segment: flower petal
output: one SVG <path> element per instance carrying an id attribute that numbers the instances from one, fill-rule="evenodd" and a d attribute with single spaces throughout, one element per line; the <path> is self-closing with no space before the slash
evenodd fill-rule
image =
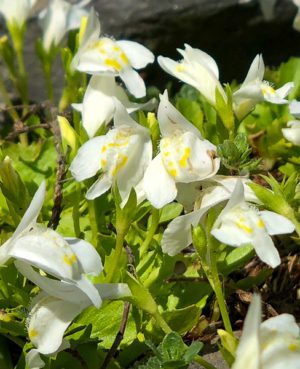
<path id="1" fill-rule="evenodd" d="M 161 153 L 152 160 L 147 169 L 144 176 L 143 183 L 144 190 L 147 198 L 155 208 L 161 208 L 165 205 L 173 201 L 176 197 L 177 193 L 177 189 L 175 183 L 173 179 L 167 172 L 162 162 Z"/>
<path id="2" fill-rule="evenodd" d="M 130 145 L 131 149 L 126 166 L 120 169 L 117 175 L 117 182 L 119 191 L 122 199 L 125 200 L 129 197 L 131 190 L 138 185 L 143 178 L 146 169 L 151 161 L 152 157 L 152 143 L 149 135 L 148 137 L 145 136 L 136 141 L 135 145 Z"/>
<path id="3" fill-rule="evenodd" d="M 228 202 L 225 207 L 220 214 L 215 222 L 214 227 L 215 228 L 216 228 L 221 224 L 222 220 L 223 217 L 233 208 L 239 204 L 245 202 L 244 195 L 244 188 L 241 180 L 238 180 L 235 186 L 231 196 Z"/>
<path id="4" fill-rule="evenodd" d="M 82 117 L 83 125 L 89 136 L 89 137 L 93 137 L 101 126 L 108 123 L 112 118 L 114 113 L 115 107 L 114 101 L 112 96 L 114 96 L 116 85 L 114 76 L 99 76 L 95 75 L 91 77 L 91 78 L 86 91 L 84 97 L 82 105 Z"/>
<path id="5" fill-rule="evenodd" d="M 88 200 L 92 200 L 100 196 L 104 193 L 109 190 L 109 189 L 112 185 L 112 180 L 108 175 L 104 174 L 87 190 L 86 197 Z"/>
<path id="6" fill-rule="evenodd" d="M 293 143 L 295 145 L 300 145 L 300 122 L 299 120 L 293 120 L 295 121 L 290 121 L 286 124 L 290 128 L 283 128 L 282 131 L 283 136 L 289 141 Z"/>
<path id="7" fill-rule="evenodd" d="M 218 67 L 214 59 L 208 54 L 199 49 L 195 48 L 193 48 L 189 45 L 188 44 L 184 44 L 185 48 L 185 50 L 177 49 L 180 54 L 189 62 L 195 62 L 203 65 L 204 66 L 213 73 L 217 80 L 218 78 L 219 80 L 219 72 Z"/>
<path id="8" fill-rule="evenodd" d="M 104 136 L 100 136 L 92 139 L 83 144 L 78 151 L 76 156 L 72 162 L 69 168 L 72 174 L 76 181 L 82 181 L 95 175 L 97 171 L 101 169 L 101 150 L 103 143 L 104 145 L 105 138 Z"/>
<path id="9" fill-rule="evenodd" d="M 145 84 L 139 73 L 130 67 L 125 67 L 127 68 L 123 68 L 120 72 L 120 77 L 124 83 L 128 90 L 133 96 L 137 98 L 141 98 L 145 96 L 146 94 L 146 89 Z"/>
<path id="10" fill-rule="evenodd" d="M 45 296 L 35 305 L 34 305 L 30 313 L 28 328 L 28 332 L 30 340 L 37 348 L 38 352 L 46 355 L 50 355 L 56 352 L 62 344 L 65 331 L 75 317 L 82 311 L 82 307 L 80 305 L 71 303 L 51 296 Z"/>
<path id="11" fill-rule="evenodd" d="M 261 333 L 266 336 L 272 332 L 276 331 L 282 333 L 288 333 L 295 338 L 298 338 L 300 334 L 300 329 L 293 315 L 284 313 L 274 317 L 272 317 L 263 322 L 260 327 Z"/>
<path id="12" fill-rule="evenodd" d="M 259 258 L 264 262 L 273 268 L 277 267 L 281 262 L 280 256 L 277 249 L 275 247 L 271 237 L 269 236 L 265 230 L 259 231 L 261 232 L 256 231 L 252 241 L 253 246 Z"/>
<path id="13" fill-rule="evenodd" d="M 163 235 L 161 243 L 162 248 L 163 252 L 171 256 L 173 256 L 177 254 L 192 243 L 192 239 L 191 226 L 197 226 L 201 218 L 210 207 L 207 207 L 202 209 L 194 211 L 188 214 L 180 216 L 171 221 L 168 225 Z"/>
<path id="14" fill-rule="evenodd" d="M 250 83 L 254 81 L 262 81 L 264 76 L 265 68 L 265 67 L 262 55 L 261 54 L 257 54 L 252 63 L 250 67 L 246 77 L 242 85 L 243 86 Z"/>
<path id="15" fill-rule="evenodd" d="M 299 118 L 300 116 L 300 101 L 294 100 L 289 104 L 289 108 L 290 114 L 297 118 Z M 300 18 L 299 16 L 299 20 L 300 22 Z"/>
<path id="16" fill-rule="evenodd" d="M 232 225 L 222 224 L 221 224 L 220 228 L 214 228 L 211 230 L 211 234 L 218 240 L 222 243 L 231 246 L 235 247 L 239 247 L 247 244 L 251 244 L 253 240 L 252 241 L 252 236 L 247 234 L 241 229 L 237 227 L 233 227 Z"/>
<path id="17" fill-rule="evenodd" d="M 43 205 L 44 199 L 45 199 L 46 189 L 46 183 L 47 182 L 43 181 L 42 182 L 35 194 L 33 198 L 21 221 L 15 231 L 11 239 L 11 241 L 15 239 L 25 230 L 29 227 L 34 223 L 35 223 Z"/>
<path id="18" fill-rule="evenodd" d="M 31 349 L 26 355 L 25 360 L 26 358 L 26 366 L 30 369 L 39 369 L 44 367 L 45 365 L 44 361 L 42 360 L 38 351 L 39 350 L 33 349 Z"/>
<path id="19" fill-rule="evenodd" d="M 153 53 L 148 49 L 142 45 L 136 42 L 124 40 L 120 40 L 122 41 L 116 41 L 116 44 L 121 47 L 133 68 L 138 69 L 144 68 L 147 64 L 152 63 L 153 63 L 155 58 L 154 57 Z"/>
<path id="20" fill-rule="evenodd" d="M 158 109 L 158 120 L 161 132 L 163 136 L 168 136 L 173 135 L 175 130 L 179 130 L 185 132 L 185 131 L 194 133 L 197 137 L 201 138 L 201 135 L 198 129 L 185 118 L 169 101 L 167 89 L 160 97 L 160 103 Z"/>
<path id="21" fill-rule="evenodd" d="M 102 262 L 100 257 L 98 253 L 94 247 L 88 242 L 81 239 L 73 238 L 64 238 L 68 243 L 76 255 L 79 262 L 85 274 L 89 274 L 97 276 L 102 272 L 103 268 Z"/>
<path id="22" fill-rule="evenodd" d="M 270 236 L 271 235 L 284 234 L 291 233 L 295 230 L 295 226 L 294 225 L 290 220 L 283 216 L 279 214 L 269 211 L 261 211 L 260 213 L 260 217 L 262 218 L 265 225 Z"/>
<path id="23" fill-rule="evenodd" d="M 79 266 L 76 257 L 68 244 L 59 234 L 52 230 L 45 227 L 41 227 L 35 226 L 27 233 L 20 237 L 14 242 L 10 252 L 11 256 L 24 261 L 50 274 L 59 278 L 69 280 L 78 279 L 80 275 Z"/>
<path id="24" fill-rule="evenodd" d="M 260 369 L 260 349 L 259 334 L 259 330 L 261 319 L 261 301 L 259 295 L 253 295 L 252 300 L 245 319 L 244 323 L 243 332 L 238 346 L 236 355 L 236 359 L 231 369 Z"/>
<path id="25" fill-rule="evenodd" d="M 84 308 L 91 304 L 89 299 L 88 299 L 86 294 L 82 291 L 74 284 L 63 282 L 59 280 L 55 280 L 41 275 L 34 270 L 27 262 L 16 260 L 15 265 L 19 272 L 36 285 L 38 286 L 49 295 L 72 303 L 80 305 Z"/>
<path id="26" fill-rule="evenodd" d="M 276 95 L 277 95 L 282 98 L 284 98 L 293 90 L 294 86 L 294 82 L 288 82 L 280 88 L 276 90 Z"/>
<path id="27" fill-rule="evenodd" d="M 132 295 L 130 290 L 127 284 L 123 283 L 110 283 L 108 284 L 102 283 L 100 284 L 96 284 L 95 286 L 97 289 L 103 300 L 108 300 L 119 299 L 124 297 L 128 297 Z"/>

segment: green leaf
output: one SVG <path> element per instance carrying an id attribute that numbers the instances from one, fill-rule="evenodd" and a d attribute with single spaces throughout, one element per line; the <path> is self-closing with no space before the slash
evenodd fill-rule
<path id="1" fill-rule="evenodd" d="M 159 222 L 160 224 L 166 222 L 168 222 L 177 217 L 182 213 L 183 207 L 181 204 L 177 203 L 172 203 L 163 207 L 163 208 L 160 215 Z"/>
<path id="2" fill-rule="evenodd" d="M 195 305 L 190 305 L 188 307 L 171 311 L 166 311 L 162 313 L 163 317 L 172 330 L 177 332 L 182 335 L 186 334 L 186 333 L 196 325 L 200 317 L 202 309 Z"/>
<path id="3" fill-rule="evenodd" d="M 13 369 L 13 366 L 10 354 L 8 345 L 8 341 L 2 336 L 0 336 L 0 368 L 3 369 Z"/>
<path id="4" fill-rule="evenodd" d="M 89 336 L 93 339 L 96 339 L 100 341 L 99 345 L 106 349 L 110 348 L 120 328 L 123 312 L 124 303 L 121 301 L 114 301 L 110 302 L 105 302 L 99 310 L 94 307 L 91 307 L 85 310 L 76 320 L 71 327 L 70 330 L 83 325 L 92 325 L 92 330 Z M 135 322 L 130 311 L 123 340 L 122 339 L 121 347 L 126 345 L 134 340 L 137 334 Z M 78 339 L 82 334 L 80 331 L 72 335 L 67 338 L 74 340 Z"/>
<path id="5" fill-rule="evenodd" d="M 231 251 L 228 254 L 223 262 L 219 263 L 218 264 L 219 272 L 220 272 L 225 276 L 236 270 L 237 270 L 243 266 L 253 257 L 255 253 L 252 245 L 245 245 L 245 246 L 234 248 L 230 248 Z"/>

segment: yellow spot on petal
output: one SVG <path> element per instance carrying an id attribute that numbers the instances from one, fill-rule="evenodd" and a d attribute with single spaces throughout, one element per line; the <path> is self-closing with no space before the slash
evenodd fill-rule
<path id="1" fill-rule="evenodd" d="M 30 329 L 32 330 L 29 330 L 28 334 L 30 339 L 31 340 L 36 337 L 38 336 L 38 331 L 34 329 Z"/>
<path id="2" fill-rule="evenodd" d="M 245 223 L 238 221 L 234 223 L 241 229 L 247 233 L 253 233 L 253 229 L 245 224 Z"/>
<path id="3" fill-rule="evenodd" d="M 107 147 L 104 145 L 102 148 L 101 152 L 104 153 L 107 151 Z"/>
<path id="4" fill-rule="evenodd" d="M 178 64 L 175 69 L 176 69 L 177 72 L 183 72 L 187 69 L 186 68 L 184 65 L 180 64 Z"/>
<path id="5" fill-rule="evenodd" d="M 295 343 L 293 343 L 289 345 L 288 348 L 290 351 L 296 351 L 298 347 Z"/>
<path id="6" fill-rule="evenodd" d="M 63 260 L 66 264 L 70 266 L 75 262 L 76 262 L 77 259 L 75 254 L 72 254 L 69 258 L 68 255 L 65 254 L 63 258 Z"/>
<path id="7" fill-rule="evenodd" d="M 167 157 L 170 155 L 170 152 L 168 151 L 164 151 L 163 154 L 166 158 Z"/>
<path id="8" fill-rule="evenodd" d="M 79 45 L 82 41 L 82 39 L 86 31 L 87 24 L 87 20 L 88 20 L 86 16 L 83 16 L 81 19 L 81 23 L 79 33 Z"/>
<path id="9" fill-rule="evenodd" d="M 72 260 L 70 261 L 76 262 L 77 260 L 77 258 L 75 254 L 72 254 L 70 258 Z"/>
<path id="10" fill-rule="evenodd" d="M 276 93 L 275 89 L 270 86 L 271 85 L 266 84 L 262 84 L 261 89 L 261 90 L 264 96 L 265 95 L 269 93 L 270 94 L 274 94 Z"/>
<path id="11" fill-rule="evenodd" d="M 126 55 L 124 54 L 126 53 L 121 52 L 120 57 L 124 64 L 125 63 L 127 66 L 129 63 L 129 61 Z"/>
<path id="12" fill-rule="evenodd" d="M 168 172 L 171 176 L 175 178 L 177 175 L 177 170 L 175 169 L 169 169 Z"/>
<path id="13" fill-rule="evenodd" d="M 104 60 L 105 65 L 106 65 L 115 69 L 118 71 L 120 71 L 122 68 L 121 64 L 115 59 L 109 58 L 108 58 Z"/>
<path id="14" fill-rule="evenodd" d="M 124 167 L 127 162 L 128 158 L 128 157 L 124 155 L 125 156 L 121 155 L 123 156 L 120 156 L 120 161 L 118 163 L 113 169 L 111 174 L 113 175 L 111 176 L 116 176 L 116 175 L 119 171 L 120 169 Z"/>
<path id="15" fill-rule="evenodd" d="M 185 147 L 184 154 L 182 156 L 179 160 L 179 165 L 183 168 L 185 168 L 187 166 L 187 162 L 190 156 L 191 152 L 191 148 L 187 147 L 186 149 Z"/>
<path id="16" fill-rule="evenodd" d="M 257 223 L 257 226 L 260 228 L 265 228 L 265 225 L 262 219 L 260 217 Z"/>

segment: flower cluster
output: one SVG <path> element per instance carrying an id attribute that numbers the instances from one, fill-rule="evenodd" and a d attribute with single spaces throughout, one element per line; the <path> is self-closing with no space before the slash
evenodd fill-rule
<path id="1" fill-rule="evenodd" d="M 140 43 L 126 40 L 117 40 L 102 33 L 98 15 L 87 0 L 72 4 L 64 0 L 53 0 L 38 16 L 43 32 L 37 48 L 46 78 L 64 38 L 70 30 L 79 29 L 62 53 L 67 83 L 59 105 L 62 112 L 65 106 L 72 107 L 72 121 L 59 115 L 62 144 L 57 150 L 66 162 L 66 180 L 59 177 L 65 168 L 59 168 L 55 195 L 60 198 L 62 186 L 67 202 L 71 202 L 74 232 L 65 237 L 38 221 L 46 193 L 46 182 L 38 179 L 41 183 L 24 215 L 25 206 L 14 209 L 14 196 L 22 196 L 25 186 L 17 172 L 0 165 L 1 187 L 13 224 L 18 224 L 13 234 L 9 233 L 0 249 L 0 266 L 5 267 L 13 263 L 14 272 L 34 285 L 30 293 L 31 305 L 26 327 L 30 347 L 25 346 L 26 364 L 31 369 L 42 368 L 48 359 L 71 345 L 64 333 L 77 316 L 90 306 L 100 314 L 103 300 L 126 299 L 151 316 L 165 333 L 170 333 L 175 318 L 164 320 L 163 301 L 159 307 L 152 296 L 152 289 L 166 280 L 165 265 L 170 262 L 170 273 L 176 273 L 175 263 L 188 260 L 192 275 L 198 279 L 200 273 L 207 277 L 207 288 L 215 293 L 226 331 L 234 344 L 225 346 L 234 369 L 300 368 L 299 329 L 291 315 L 282 314 L 261 324 L 260 298 L 254 296 L 247 315 L 240 344 L 235 352 L 235 343 L 219 276 L 223 271 L 228 277 L 232 266 L 225 265 L 232 255 L 240 253 L 236 261 L 237 266 L 256 255 L 268 271 L 281 265 L 281 257 L 272 236 L 300 232 L 297 210 L 299 206 L 296 174 L 291 173 L 300 160 L 293 155 L 280 172 L 289 175 L 279 184 L 273 176 L 250 177 L 251 170 L 261 164 L 264 172 L 271 169 L 275 153 L 280 157 L 292 146 L 300 146 L 300 102 L 291 98 L 296 86 L 289 80 L 280 81 L 279 88 L 264 80 L 265 67 L 262 55 L 256 55 L 241 85 L 222 85 L 216 61 L 208 54 L 187 44 L 177 51 L 183 56 L 179 62 L 160 55 L 156 61 L 164 71 L 188 85 L 197 100 L 189 101 L 187 110 L 182 107 L 188 99 L 180 98 L 172 100 L 167 90 L 152 99 L 148 99 L 145 81 L 138 71 L 155 61 L 153 53 Z M 0 6 L 15 44 L 21 45 L 26 23 L 37 1 L 3 1 Z M 262 162 L 253 157 L 264 146 L 269 127 L 255 132 L 257 120 L 263 120 L 281 108 L 284 113 L 276 122 L 276 141 Z M 17 53 L 21 73 L 14 80 L 24 101 L 28 103 L 26 75 L 19 46 Z M 179 305 L 176 314 L 196 309 L 208 298 L 210 291 L 201 301 L 187 307 L 173 291 L 175 295 L 167 296 L 165 306 Z M 145 324 L 141 313 L 136 327 L 140 342 L 144 340 L 143 330 L 149 334 L 153 331 L 152 321 Z M 274 2 L 261 0 L 260 4 L 267 20 L 273 16 Z M 253 130 L 252 151 L 244 133 Z M 222 269 L 218 270 L 219 252 L 225 259 Z M 14 122 L 19 123 L 18 112 L 12 109 Z M 192 329 L 200 322 L 196 320 L 182 332 Z M 143 113 L 157 106 L 157 113 Z M 183 251 L 194 256 L 177 256 Z M 38 173 L 42 177 L 46 172 L 43 167 Z M 125 305 L 124 320 L 129 316 Z M 257 148 L 255 140 L 263 137 Z M 299 22 L 299 13 L 295 20 L 295 28 Z M 33 129 L 40 129 L 46 125 L 36 125 Z M 25 108 L 23 114 L 26 119 L 29 113 Z M 48 85 L 50 98 L 54 94 Z M 88 225 L 81 229 L 81 221 Z M 184 356 L 184 365 L 189 361 Z M 129 256 L 126 260 L 124 248 Z"/>

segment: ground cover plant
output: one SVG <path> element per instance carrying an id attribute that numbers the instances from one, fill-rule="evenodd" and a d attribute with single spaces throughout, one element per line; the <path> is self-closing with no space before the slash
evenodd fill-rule
<path id="1" fill-rule="evenodd" d="M 23 51 L 26 23 L 35 1 L 4 1 L 0 2 L 0 11 L 6 20 L 7 34 L 0 39 L 0 53 L 14 95 L 7 91 L 8 81 L 0 75 L 0 94 L 5 105 L 2 109 L 0 155 L 0 369 L 48 368 L 55 369 L 138 368 L 142 369 L 187 368 L 193 361 L 208 369 L 216 369 L 204 354 L 212 350 L 219 350 L 228 366 L 235 369 L 300 369 L 300 332 L 296 321 L 299 317 L 299 247 L 300 225 L 299 211 L 300 133 L 300 59 L 293 57 L 276 68 L 266 68 L 261 54 L 251 61 L 243 82 L 221 83 L 216 61 L 205 52 L 186 44 L 179 51 L 181 61 L 158 55 L 157 61 L 163 72 L 183 82 L 180 90 L 148 88 L 138 71 L 155 62 L 154 54 L 141 44 L 102 35 L 98 13 L 85 0 L 73 5 L 61 0 L 52 1 L 40 14 L 41 36 L 36 45 L 36 52 L 43 68 L 48 100 L 42 103 L 32 103 L 28 91 L 28 72 L 24 66 Z M 64 88 L 57 97 L 52 82 L 54 61 L 60 56 L 64 70 Z M 272 11 L 261 1 L 264 11 Z"/>

